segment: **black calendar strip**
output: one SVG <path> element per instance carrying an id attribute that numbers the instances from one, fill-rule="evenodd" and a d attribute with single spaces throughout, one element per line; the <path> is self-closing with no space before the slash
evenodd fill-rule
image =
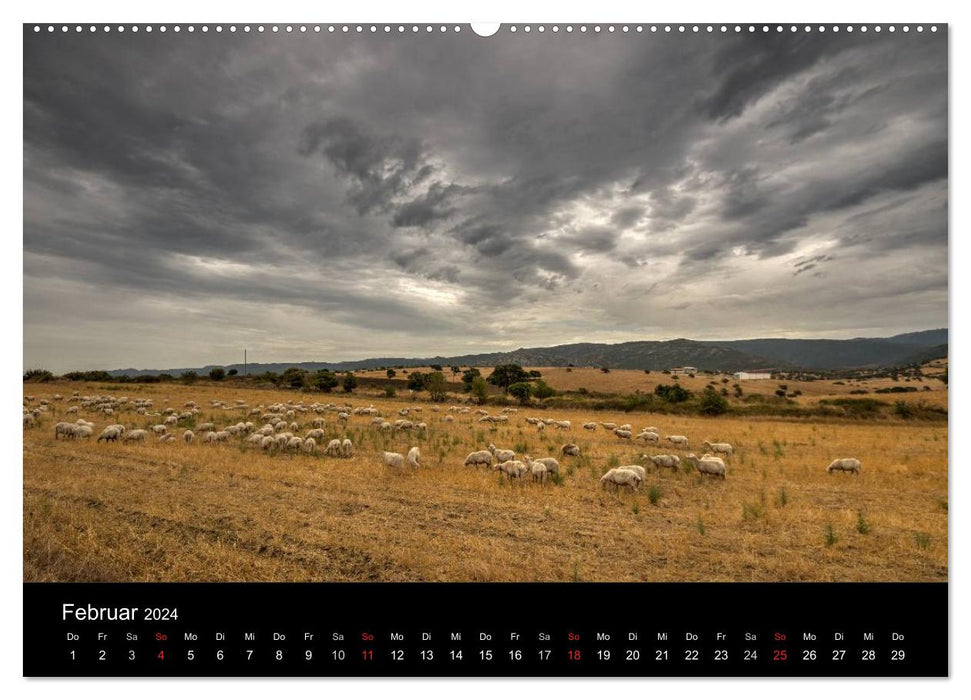
<path id="1" fill-rule="evenodd" d="M 822 676 L 947 676 L 947 584 L 24 584 L 25 676 Z"/>

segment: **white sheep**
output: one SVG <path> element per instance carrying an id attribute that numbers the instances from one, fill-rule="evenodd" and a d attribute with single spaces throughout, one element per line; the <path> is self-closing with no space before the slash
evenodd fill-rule
<path id="1" fill-rule="evenodd" d="M 469 454 L 465 460 L 464 465 L 467 466 L 474 466 L 483 465 L 487 467 L 491 466 L 493 457 L 492 453 L 487 450 L 479 450 Z"/>
<path id="2" fill-rule="evenodd" d="M 546 427 L 546 424 L 542 422 L 538 422 L 536 425 L 538 431 L 545 431 Z"/>
<path id="3" fill-rule="evenodd" d="M 622 439 L 630 440 L 632 437 L 632 431 L 618 428 L 613 431 L 616 436 Z"/>
<path id="4" fill-rule="evenodd" d="M 263 436 L 260 443 L 261 450 L 267 451 L 272 450 L 276 445 L 276 439 L 272 436 Z"/>
<path id="5" fill-rule="evenodd" d="M 454 422 L 454 416 L 451 415 L 447 415 L 444 417 L 444 421 L 449 423 Z"/>
<path id="6" fill-rule="evenodd" d="M 89 438 L 93 433 L 93 428 L 89 425 L 84 424 L 80 424 L 75 426 L 73 437 L 77 440 Z"/>
<path id="7" fill-rule="evenodd" d="M 700 459 L 690 452 L 685 459 L 693 464 L 702 476 L 707 475 L 718 477 L 725 479 L 727 475 L 726 465 L 721 458 L 712 456 L 708 454 L 704 454 Z"/>
<path id="8" fill-rule="evenodd" d="M 161 435 L 167 433 L 167 426 L 163 424 L 157 424 L 152 426 L 152 431 L 157 435 Z"/>
<path id="9" fill-rule="evenodd" d="M 383 454 L 383 460 L 386 465 L 400 470 L 404 465 L 405 457 L 399 453 L 385 451 Z"/>
<path id="10" fill-rule="evenodd" d="M 178 417 L 174 415 L 169 415 L 163 422 L 164 425 L 169 426 L 175 426 L 178 422 Z"/>
<path id="11" fill-rule="evenodd" d="M 619 429 L 633 432 L 631 424 L 626 423 L 619 426 Z"/>
<path id="12" fill-rule="evenodd" d="M 63 422 L 58 422 L 54 427 L 55 440 L 62 436 L 66 438 L 70 437 L 74 437 L 77 427 L 77 425 L 73 423 Z"/>
<path id="13" fill-rule="evenodd" d="M 143 429 L 137 429 L 125 433 L 123 437 L 123 442 L 128 442 L 132 441 L 145 442 L 148 436 L 148 431 Z"/>
<path id="14" fill-rule="evenodd" d="M 292 437 L 288 440 L 286 448 L 291 451 L 298 451 L 302 448 L 303 444 L 303 439 L 299 437 Z"/>
<path id="15" fill-rule="evenodd" d="M 305 439 L 311 438 L 317 440 L 323 440 L 325 436 L 324 430 L 320 428 L 315 428 L 308 431 L 305 436 Z"/>
<path id="16" fill-rule="evenodd" d="M 416 445 L 410 448 L 410 449 L 407 455 L 407 461 L 410 466 L 416 469 L 420 467 L 420 457 L 421 457 L 419 449 Z"/>
<path id="17" fill-rule="evenodd" d="M 655 432 L 645 430 L 640 433 L 636 436 L 636 439 L 642 440 L 646 443 L 649 442 L 659 444 L 660 438 L 659 434 Z"/>
<path id="18" fill-rule="evenodd" d="M 540 462 L 532 462 L 529 466 L 529 471 L 531 474 L 534 482 L 539 481 L 541 484 L 545 483 L 548 473 L 546 465 Z"/>
<path id="19" fill-rule="evenodd" d="M 597 423 L 595 422 L 590 422 L 583 424 L 583 428 L 587 430 L 595 431 L 597 427 Z"/>
<path id="20" fill-rule="evenodd" d="M 723 454 L 729 457 L 733 456 L 733 448 L 731 444 L 727 443 L 712 443 L 708 441 L 703 441 L 703 447 L 708 451 L 715 454 Z"/>
<path id="21" fill-rule="evenodd" d="M 671 443 L 680 447 L 683 449 L 687 449 L 689 445 L 688 439 L 684 436 L 680 435 L 665 436 L 667 437 L 665 439 Z"/>
<path id="22" fill-rule="evenodd" d="M 549 474 L 555 474 L 559 473 L 560 466 L 558 461 L 553 457 L 544 457 L 533 460 L 527 454 L 524 459 L 529 466 L 535 463 L 543 464 L 546 468 Z"/>
<path id="23" fill-rule="evenodd" d="M 618 427 L 616 423 L 608 422 L 601 422 L 600 425 L 604 428 L 612 431 L 614 430 Z"/>
<path id="24" fill-rule="evenodd" d="M 571 427 L 571 421 L 567 420 L 558 420 L 554 422 L 554 426 L 558 429 L 563 430 L 569 430 Z"/>
<path id="25" fill-rule="evenodd" d="M 196 430 L 201 433 L 201 432 L 214 431 L 215 429 L 214 423 L 210 422 L 205 422 L 197 426 Z"/>
<path id="26" fill-rule="evenodd" d="M 489 451 L 491 452 L 498 462 L 503 462 L 515 460 L 515 451 L 506 449 L 497 449 L 494 444 L 490 443 L 488 446 Z"/>
<path id="27" fill-rule="evenodd" d="M 643 458 L 649 459 L 658 469 L 663 468 L 670 468 L 676 471 L 680 465 L 680 460 L 679 456 L 663 454 L 661 455 L 655 455 L 651 456 L 647 455 L 643 455 Z"/>
<path id="28" fill-rule="evenodd" d="M 517 478 L 522 478 L 529 470 L 523 462 L 516 460 L 510 460 L 495 464 L 494 470 L 500 472 L 510 479 Z"/>
<path id="29" fill-rule="evenodd" d="M 341 439 L 331 439 L 325 449 L 325 455 L 333 457 L 341 457 Z"/>
<path id="30" fill-rule="evenodd" d="M 170 434 L 166 434 L 159 437 L 158 442 L 161 443 L 165 443 L 174 442 L 176 439 L 174 435 Z"/>
<path id="31" fill-rule="evenodd" d="M 853 458 L 842 458 L 833 460 L 827 468 L 827 474 L 834 474 L 836 471 L 851 472 L 859 476 L 862 466 L 860 460 Z"/>
<path id="32" fill-rule="evenodd" d="M 308 454 L 312 454 L 316 453 L 316 448 L 317 444 L 315 439 L 312 437 L 308 437 L 303 440 L 302 448 L 301 449 Z"/>
<path id="33" fill-rule="evenodd" d="M 122 437 L 123 433 L 115 426 L 109 426 L 104 428 L 96 441 L 100 443 L 101 441 L 110 442 L 117 442 L 118 438 Z"/>
<path id="34" fill-rule="evenodd" d="M 341 443 L 341 457 L 345 458 L 349 458 L 353 456 L 353 444 L 351 440 L 345 438 Z"/>
<path id="35" fill-rule="evenodd" d="M 569 456 L 573 456 L 580 457 L 580 449 L 578 445 L 572 443 L 568 443 L 562 446 L 562 454 Z"/>
<path id="36" fill-rule="evenodd" d="M 25 413 L 23 416 L 23 428 L 25 429 L 33 427 L 36 423 L 34 416 L 30 413 Z"/>
<path id="37" fill-rule="evenodd" d="M 633 492 L 639 488 L 642 480 L 638 474 L 627 469 L 613 468 L 604 474 L 600 480 L 602 486 L 606 488 L 608 485 L 612 485 L 616 488 L 623 486 L 629 486 Z"/>
<path id="38" fill-rule="evenodd" d="M 632 471 L 636 473 L 642 482 L 646 479 L 646 471 L 642 466 L 638 465 L 623 465 L 617 468 L 619 469 Z"/>
<path id="39" fill-rule="evenodd" d="M 262 442 L 264 436 L 259 433 L 255 433 L 251 435 L 246 439 L 246 443 L 250 444 L 256 447 L 261 446 Z"/>

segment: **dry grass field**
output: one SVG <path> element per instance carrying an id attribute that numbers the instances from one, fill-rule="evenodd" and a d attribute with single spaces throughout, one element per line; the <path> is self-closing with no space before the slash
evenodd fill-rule
<path id="1" fill-rule="evenodd" d="M 466 413 L 446 424 L 447 406 L 359 395 L 312 394 L 211 385 L 104 385 L 66 382 L 24 386 L 36 400 L 59 393 L 153 399 L 154 411 L 196 400 L 202 412 L 194 419 L 224 425 L 247 420 L 245 409 L 209 409 L 211 399 L 242 400 L 252 407 L 280 402 L 373 404 L 392 422 L 404 406 L 422 406 L 416 419 L 429 423 L 426 437 L 382 434 L 366 416 L 353 416 L 342 430 L 333 411 L 325 414 L 327 438 L 349 436 L 357 451 L 351 460 L 304 454 L 267 454 L 236 441 L 220 444 L 96 443 L 98 432 L 110 422 L 141 428 L 162 421 L 127 410 L 108 417 L 81 409 L 80 416 L 96 423 L 94 438 L 85 441 L 55 440 L 53 426 L 75 402 L 54 401 L 55 412 L 23 432 L 24 581 L 945 581 L 948 573 L 948 520 L 947 427 L 945 423 L 831 420 L 818 422 L 521 409 L 495 430 Z M 587 432 L 580 424 L 592 420 L 657 426 L 663 434 L 686 434 L 698 455 L 703 439 L 732 442 L 736 451 L 724 482 L 687 471 L 659 473 L 649 466 L 646 481 L 636 493 L 602 490 L 598 478 L 608 467 L 635 462 L 642 452 L 684 455 L 684 451 L 631 444 L 602 429 Z M 508 483 L 495 471 L 461 466 L 466 454 L 490 443 L 537 457 L 555 455 L 564 467 L 563 484 Z M 553 386 L 610 391 L 605 382 L 643 381 L 645 391 L 667 375 L 574 369 L 543 372 Z M 419 444 L 423 467 L 395 473 L 380 461 L 381 450 L 405 451 Z M 830 460 L 849 455 L 863 461 L 862 476 L 825 473 Z M 529 414 L 573 421 L 570 431 L 538 431 L 522 419 Z M 560 445 L 571 440 L 582 447 L 581 458 L 562 457 Z M 303 435 L 315 413 L 296 413 Z"/>

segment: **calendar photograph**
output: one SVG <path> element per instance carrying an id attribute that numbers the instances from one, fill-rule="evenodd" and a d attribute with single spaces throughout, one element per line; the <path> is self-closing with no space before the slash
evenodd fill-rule
<path id="1" fill-rule="evenodd" d="M 466 25 L 223 24 L 23 25 L 23 583 L 82 583 L 945 583 L 948 578 L 948 242 L 948 30 L 943 25 L 797 25 L 503 24 L 488 37 Z"/>

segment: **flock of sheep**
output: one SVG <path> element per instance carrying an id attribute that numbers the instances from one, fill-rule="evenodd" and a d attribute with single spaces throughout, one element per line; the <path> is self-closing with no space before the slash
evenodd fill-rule
<path id="1" fill-rule="evenodd" d="M 133 428 L 120 423 L 108 424 L 98 435 L 97 442 L 113 443 L 118 442 L 144 443 L 152 439 L 160 443 L 174 442 L 216 444 L 235 440 L 268 453 L 322 453 L 330 457 L 349 458 L 354 455 L 354 445 L 348 437 L 330 439 L 324 447 L 326 420 L 319 414 L 336 413 L 336 422 L 343 430 L 352 416 L 368 416 L 372 427 L 384 433 L 427 435 L 428 423 L 410 419 L 409 415 L 422 413 L 423 407 L 402 408 L 397 413 L 402 417 L 390 422 L 374 407 L 298 402 L 278 403 L 250 408 L 242 399 L 232 402 L 210 401 L 210 410 L 240 411 L 253 420 L 230 422 L 218 429 L 214 422 L 204 422 L 185 429 L 179 438 L 173 431 L 179 430 L 179 424 L 193 424 L 202 411 L 194 400 L 185 402 L 181 411 L 171 408 L 156 410 L 151 399 L 104 396 L 81 396 L 77 392 L 69 398 L 64 414 L 75 415 L 81 411 L 109 416 L 131 409 L 148 423 L 148 428 Z M 492 468 L 508 479 L 530 480 L 542 484 L 561 471 L 559 460 L 551 456 L 534 459 L 526 453 L 519 458 L 514 450 L 499 448 L 490 443 L 488 448 L 471 452 L 464 461 L 464 466 Z M 678 470 L 683 460 L 691 464 L 700 475 L 727 479 L 726 459 L 733 458 L 734 450 L 730 443 L 705 441 L 701 458 L 689 452 L 683 458 L 673 454 L 642 454 L 640 460 L 656 468 Z M 588 431 L 607 430 L 621 440 L 636 440 L 660 446 L 661 432 L 654 426 L 646 427 L 635 434 L 630 424 L 619 425 L 609 422 L 587 422 L 581 427 Z M 599 480 L 603 487 L 638 489 L 647 476 L 643 465 L 633 464 L 609 469 Z M 33 428 L 44 415 L 55 412 L 54 403 L 65 401 L 59 393 L 50 398 L 24 397 L 23 429 Z M 54 425 L 54 439 L 84 440 L 93 437 L 96 424 L 78 417 L 74 422 L 60 421 Z M 413 445 L 406 454 L 383 451 L 381 463 L 395 470 L 421 467 L 420 449 Z M 484 409 L 476 409 L 475 418 L 479 423 L 506 424 L 519 409 L 506 408 L 494 416 Z M 541 431 L 549 427 L 562 431 L 571 431 L 572 421 L 526 417 L 523 421 Z M 844 472 L 860 474 L 861 462 L 854 458 L 835 459 L 827 468 L 827 473 Z M 442 422 L 453 423 L 456 416 L 473 412 L 469 406 L 449 406 Z M 668 435 L 662 438 L 674 448 L 689 450 L 689 439 L 682 435 Z M 562 458 L 580 457 L 580 447 L 572 442 L 561 446 Z M 314 414 L 304 427 L 310 426 L 301 437 L 298 419 L 303 414 Z M 443 410 L 434 404 L 429 410 L 436 413 Z"/>

